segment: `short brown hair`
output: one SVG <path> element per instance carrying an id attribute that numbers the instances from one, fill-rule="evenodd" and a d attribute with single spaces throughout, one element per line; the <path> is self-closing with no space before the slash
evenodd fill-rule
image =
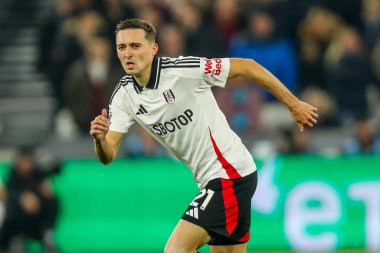
<path id="1" fill-rule="evenodd" d="M 127 29 L 140 29 L 144 30 L 146 35 L 145 36 L 146 39 L 154 42 L 156 37 L 156 30 L 154 26 L 148 22 L 144 20 L 140 19 L 127 19 L 122 21 L 118 24 L 117 25 L 115 30 L 115 34 L 117 34 L 119 31 Z"/>

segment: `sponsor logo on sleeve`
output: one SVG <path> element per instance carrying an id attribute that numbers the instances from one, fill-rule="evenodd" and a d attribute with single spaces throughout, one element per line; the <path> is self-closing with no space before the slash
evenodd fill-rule
<path id="1" fill-rule="evenodd" d="M 206 59 L 205 61 L 204 70 L 204 74 L 213 76 L 217 76 L 220 75 L 222 67 L 222 60 L 219 58 L 215 58 L 213 59 Z"/>

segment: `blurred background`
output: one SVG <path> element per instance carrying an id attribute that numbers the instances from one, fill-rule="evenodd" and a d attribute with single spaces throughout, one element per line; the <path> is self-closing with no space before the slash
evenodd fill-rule
<path id="1" fill-rule="evenodd" d="M 26 0 L 20 1 L 0 0 L 0 201 L 0 250 L 14 252 L 161 252 L 169 235 L 188 204 L 198 192 L 189 171 L 171 156 L 138 126 L 133 127 L 123 142 L 116 162 L 106 168 L 96 161 L 89 131 L 90 121 L 108 104 L 110 96 L 118 81 L 124 74 L 115 54 L 114 28 L 124 18 L 140 18 L 150 21 L 158 30 L 159 55 L 173 57 L 184 55 L 208 57 L 241 57 L 254 59 L 275 74 L 295 95 L 319 108 L 319 122 L 316 127 L 299 134 L 286 108 L 271 95 L 244 79 L 230 80 L 225 89 L 217 88 L 213 91 L 232 128 L 237 132 L 251 152 L 259 168 L 259 188 L 252 202 L 252 238 L 249 244 L 250 251 L 308 251 L 331 252 L 335 250 L 380 251 L 380 0 Z M 200 251 L 208 252 L 207 246 Z"/>

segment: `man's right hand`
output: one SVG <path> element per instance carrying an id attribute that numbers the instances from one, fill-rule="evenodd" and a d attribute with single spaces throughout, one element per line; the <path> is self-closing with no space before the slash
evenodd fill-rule
<path id="1" fill-rule="evenodd" d="M 303 132 L 304 128 L 304 126 L 313 127 L 317 122 L 318 115 L 317 113 L 318 109 L 315 107 L 307 103 L 302 101 L 298 101 L 292 108 L 289 108 L 290 111 L 292 116 L 298 127 L 300 132 Z"/>
<path id="2" fill-rule="evenodd" d="M 97 116 L 91 123 L 90 129 L 90 133 L 93 137 L 95 141 L 100 141 L 104 140 L 107 133 L 108 133 L 109 127 L 107 111 L 106 109 L 102 109 L 102 114 Z"/>

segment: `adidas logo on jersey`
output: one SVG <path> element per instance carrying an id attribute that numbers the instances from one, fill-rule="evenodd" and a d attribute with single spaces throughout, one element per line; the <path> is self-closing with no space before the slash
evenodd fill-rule
<path id="1" fill-rule="evenodd" d="M 140 104 L 138 111 L 136 114 L 137 115 L 142 115 L 146 113 L 148 113 L 148 112 L 143 105 Z"/>
<path id="2" fill-rule="evenodd" d="M 198 219 L 198 207 L 196 207 L 186 212 L 186 215 L 188 215 L 197 219 Z"/>

